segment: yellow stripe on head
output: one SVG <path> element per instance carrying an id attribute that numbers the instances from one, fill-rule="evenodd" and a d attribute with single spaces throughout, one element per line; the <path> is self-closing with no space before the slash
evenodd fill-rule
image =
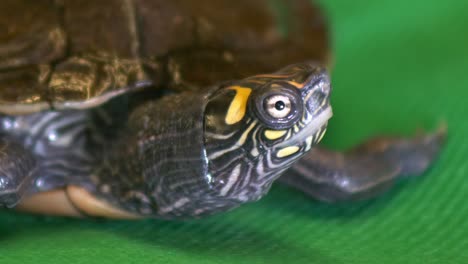
<path id="1" fill-rule="evenodd" d="M 305 84 L 304 83 L 300 83 L 293 81 L 288 81 L 288 83 L 294 86 L 298 89 L 301 89 L 305 87 Z"/>
<path id="2" fill-rule="evenodd" d="M 266 130 L 264 133 L 266 138 L 270 140 L 275 140 L 280 138 L 286 134 L 287 132 L 287 130 Z"/>
<path id="3" fill-rule="evenodd" d="M 251 88 L 244 87 L 238 86 L 233 86 L 228 88 L 228 89 L 235 90 L 236 94 L 230 105 L 226 115 L 225 120 L 226 124 L 231 125 L 235 124 L 242 120 L 245 115 L 246 112 L 248 99 L 252 91 Z"/>
<path id="4" fill-rule="evenodd" d="M 325 128 L 320 134 L 318 138 L 317 142 L 320 142 L 323 138 L 326 133 L 327 130 Z"/>
<path id="5" fill-rule="evenodd" d="M 301 149 L 297 146 L 290 146 L 282 149 L 277 152 L 277 157 L 281 158 L 289 156 L 294 154 L 298 152 Z"/>

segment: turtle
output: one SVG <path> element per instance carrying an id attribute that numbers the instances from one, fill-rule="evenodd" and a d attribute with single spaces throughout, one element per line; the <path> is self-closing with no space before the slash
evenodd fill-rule
<path id="1" fill-rule="evenodd" d="M 44 214 L 80 217 L 187 219 L 206 216 L 230 210 L 246 203 L 257 201 L 267 193 L 274 182 L 287 185 L 321 201 L 336 202 L 373 198 L 387 190 L 401 177 L 421 174 L 432 164 L 443 144 L 446 132 L 421 133 L 413 137 L 385 136 L 374 137 L 351 149 L 343 152 L 329 150 L 319 145 L 331 116 L 330 50 L 325 19 L 318 7 L 306 0 L 271 1 L 263 0 L 206 0 L 202 2 L 190 0 L 115 0 L 111 1 L 69 0 L 2 0 L 0 7 L 0 78 L 0 207 Z"/>

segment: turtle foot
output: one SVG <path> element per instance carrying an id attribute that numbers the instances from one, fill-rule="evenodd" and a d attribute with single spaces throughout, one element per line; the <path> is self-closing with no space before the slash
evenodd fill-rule
<path id="1" fill-rule="evenodd" d="M 362 144 L 343 153 L 331 151 L 318 147 L 314 149 L 284 174 L 279 180 L 284 183 L 300 190 L 320 200 L 331 202 L 371 198 L 389 189 L 398 178 L 419 175 L 428 169 L 439 153 L 445 141 L 447 128 L 444 124 L 435 132 L 425 134 L 421 133 L 411 138 L 407 138 L 384 136 L 372 138 Z"/>
<path id="2" fill-rule="evenodd" d="M 360 157 L 372 155 L 376 161 L 383 162 L 398 170 L 398 176 L 416 176 L 421 174 L 429 168 L 433 161 L 438 155 L 445 141 L 447 133 L 447 126 L 443 123 L 435 132 L 429 133 L 419 133 L 415 136 L 410 138 L 394 137 L 377 137 L 369 140 L 356 148 L 349 151 L 346 155 Z"/>

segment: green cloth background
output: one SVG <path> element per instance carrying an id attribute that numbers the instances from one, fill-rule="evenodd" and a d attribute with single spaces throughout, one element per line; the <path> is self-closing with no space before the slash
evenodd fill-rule
<path id="1" fill-rule="evenodd" d="M 443 120 L 448 124 L 449 138 L 440 158 L 430 171 L 420 178 L 415 178 L 400 184 L 390 192 L 375 200 L 351 204 L 331 205 L 322 204 L 283 186 L 275 186 L 269 195 L 258 203 L 248 205 L 232 212 L 201 220 L 186 222 L 170 222 L 151 220 L 135 221 L 73 220 L 62 218 L 48 218 L 5 212 L 0 212 L 0 263 L 287 263 L 468 263 L 468 127 L 468 33 L 468 0 L 448 0 L 444 1 L 414 0 L 373 1 L 369 0 L 339 1 L 321 0 L 330 19 L 335 60 L 333 105 L 335 114 L 324 142 L 328 146 L 339 149 L 349 147 L 374 134 L 385 133 L 411 135 L 418 129 L 435 129 Z"/>

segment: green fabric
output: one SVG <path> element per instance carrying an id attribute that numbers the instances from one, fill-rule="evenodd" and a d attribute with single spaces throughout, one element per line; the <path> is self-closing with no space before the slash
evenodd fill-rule
<path id="1" fill-rule="evenodd" d="M 450 135 L 447 145 L 435 166 L 422 177 L 407 181 L 383 196 L 373 201 L 335 206 L 318 203 L 286 187 L 276 186 L 265 199 L 232 212 L 202 220 L 188 222 L 75 220 L 21 215 L 9 212 L 0 212 L 0 263 L 129 263 L 286 263 L 398 263 L 468 263 L 468 228 L 465 221 L 468 216 L 468 145 L 465 139 L 468 134 L 467 108 L 468 84 L 468 35 L 467 22 L 468 0 L 448 0 L 444 1 L 414 0 L 373 1 L 369 0 L 339 1 L 321 0 L 331 21 L 335 60 L 333 105 L 335 114 L 324 143 L 333 148 L 346 148 L 369 136 L 385 132 L 410 135 L 419 128 L 434 129 L 442 120 L 447 122 Z"/>

